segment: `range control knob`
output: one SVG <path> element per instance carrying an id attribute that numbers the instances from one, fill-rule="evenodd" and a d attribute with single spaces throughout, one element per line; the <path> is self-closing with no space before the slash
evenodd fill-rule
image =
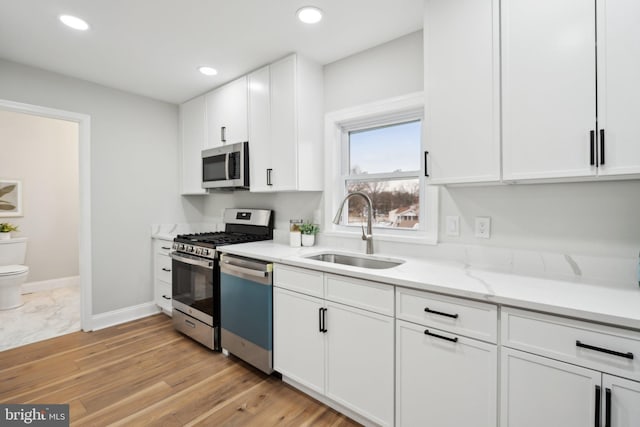
<path id="1" fill-rule="evenodd" d="M 194 248 L 193 246 L 189 246 L 188 248 L 188 252 L 194 253 L 192 252 L 194 252 Z"/>
<path id="2" fill-rule="evenodd" d="M 195 252 L 198 256 L 199 255 L 202 253 L 202 249 L 200 248 L 196 248 Z"/>
<path id="3" fill-rule="evenodd" d="M 179 250 L 183 250 L 185 249 L 185 245 L 184 244 L 180 244 L 179 246 Z"/>

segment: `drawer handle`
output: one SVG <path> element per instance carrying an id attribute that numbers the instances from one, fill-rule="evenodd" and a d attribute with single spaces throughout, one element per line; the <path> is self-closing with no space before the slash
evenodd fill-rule
<path id="1" fill-rule="evenodd" d="M 437 311 L 429 309 L 428 307 L 425 307 L 424 311 L 428 313 L 435 314 L 443 316 L 452 318 L 456 319 L 460 316 L 457 314 L 451 314 Z"/>
<path id="2" fill-rule="evenodd" d="M 436 334 L 432 333 L 427 328 L 424 332 L 424 334 L 430 336 L 446 340 L 452 342 L 456 343 L 458 340 L 458 338 L 456 337 L 452 338 Z"/>
<path id="3" fill-rule="evenodd" d="M 169 300 L 171 300 L 171 297 L 167 297 L 166 295 L 162 295 L 162 298 Z"/>
<path id="4" fill-rule="evenodd" d="M 162 270 L 166 272 L 170 272 L 171 270 L 166 268 L 162 268 Z"/>
<path id="5" fill-rule="evenodd" d="M 163 246 L 161 248 L 164 250 L 169 250 L 172 248 Z"/>
<path id="6" fill-rule="evenodd" d="M 195 323 L 189 320 L 185 320 L 185 323 L 192 328 L 195 328 L 196 327 Z"/>
<path id="7" fill-rule="evenodd" d="M 582 343 L 581 341 L 577 340 L 576 342 L 576 346 L 579 347 L 600 352 L 625 358 L 633 360 L 635 356 L 630 352 L 625 353 L 594 346 Z"/>

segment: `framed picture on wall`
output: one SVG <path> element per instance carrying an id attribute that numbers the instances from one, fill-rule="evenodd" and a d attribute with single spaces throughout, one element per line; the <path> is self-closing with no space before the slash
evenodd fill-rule
<path id="1" fill-rule="evenodd" d="M 21 181 L 11 180 L 4 180 L 0 179 L 0 217 L 18 217 L 23 215 L 22 210 L 22 190 Z"/>

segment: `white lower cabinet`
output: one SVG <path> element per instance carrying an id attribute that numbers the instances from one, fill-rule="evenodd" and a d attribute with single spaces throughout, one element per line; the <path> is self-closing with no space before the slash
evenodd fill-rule
<path id="1" fill-rule="evenodd" d="M 324 392 L 324 374 L 325 370 L 324 355 L 324 335 L 320 328 L 320 319 L 324 300 L 275 287 L 273 291 L 274 329 L 274 369 L 301 384 L 319 393 Z"/>
<path id="2" fill-rule="evenodd" d="M 157 306 L 170 316 L 172 312 L 172 262 L 169 255 L 172 243 L 171 242 L 158 239 L 153 239 L 154 280 L 154 300 Z"/>
<path id="3" fill-rule="evenodd" d="M 636 381 L 640 376 L 640 371 L 637 357 L 640 352 L 640 336 L 638 332 L 571 319 L 510 308 L 504 308 L 502 312 L 502 329 L 501 410 L 500 425 L 511 427 L 554 426 L 570 427 L 599 426 L 610 427 L 623 427 L 640 426 L 640 382 Z"/>
<path id="4" fill-rule="evenodd" d="M 603 385 L 605 410 L 604 412 L 605 422 L 603 425 L 611 427 L 635 427 L 640 426 L 640 383 L 617 377 L 605 374 L 603 377 Z"/>
<path id="5" fill-rule="evenodd" d="M 381 425 L 393 425 L 394 403 L 393 378 L 394 354 L 393 350 L 394 328 L 394 318 L 336 303 L 326 302 L 326 313 L 326 393 L 328 397 Z"/>
<path id="6" fill-rule="evenodd" d="M 277 265 L 274 270 L 274 369 L 282 374 L 285 381 L 308 388 L 335 405 L 340 409 L 345 408 L 369 423 L 385 426 L 392 426 L 394 422 L 394 317 L 380 313 L 393 304 L 393 293 L 381 288 L 386 286 L 392 290 L 393 286 L 374 283 L 367 290 L 366 281 Z M 323 290 L 333 287 L 332 298 L 343 300 L 358 300 L 357 295 L 363 296 L 356 305 L 367 306 L 367 310 L 327 299 L 329 293 Z M 296 281 L 317 282 L 322 277 L 322 298 L 301 293 L 308 289 L 315 294 L 317 286 L 306 286 Z M 389 294 L 389 301 L 381 301 L 378 297 L 382 294 Z M 343 283 L 342 291 L 335 283 Z"/>
<path id="7" fill-rule="evenodd" d="M 516 427 L 531 427 L 548 426 L 577 427 L 600 426 L 594 423 L 596 407 L 596 387 L 600 387 L 601 374 L 596 371 L 511 349 L 502 348 L 501 417 L 501 426 Z"/>
<path id="8" fill-rule="evenodd" d="M 397 385 L 396 402 L 396 426 L 419 426 L 458 427 L 462 426 L 495 427 L 497 416 L 497 350 L 495 345 L 410 323 L 398 319 L 396 329 L 396 379 Z"/>
<path id="9" fill-rule="evenodd" d="M 502 355 L 502 402 L 501 425 L 511 427 L 557 426 L 568 427 L 600 426 L 611 427 L 640 427 L 640 383 L 589 369 L 504 347 Z"/>

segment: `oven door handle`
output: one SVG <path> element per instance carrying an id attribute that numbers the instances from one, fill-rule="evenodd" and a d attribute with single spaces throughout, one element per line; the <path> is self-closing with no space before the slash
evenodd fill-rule
<path id="1" fill-rule="evenodd" d="M 170 252 L 170 256 L 173 260 L 187 264 L 197 266 L 208 268 L 212 268 L 212 261 L 196 259 L 179 255 L 174 252 Z"/>

